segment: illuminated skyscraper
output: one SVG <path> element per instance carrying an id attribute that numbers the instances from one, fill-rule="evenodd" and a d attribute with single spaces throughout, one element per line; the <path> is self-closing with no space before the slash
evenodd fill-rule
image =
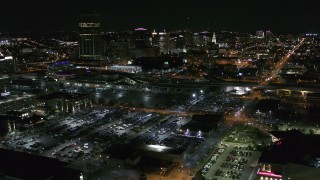
<path id="1" fill-rule="evenodd" d="M 101 31 L 100 16 L 98 13 L 94 12 L 85 12 L 87 13 L 83 13 L 80 15 L 79 28 L 79 33 L 80 37 L 79 42 L 79 58 L 81 59 L 96 60 L 101 60 L 101 44 L 100 33 Z"/>
<path id="2" fill-rule="evenodd" d="M 159 45 L 159 41 L 158 34 L 155 30 L 152 32 L 152 46 L 154 47 Z"/>
<path id="3" fill-rule="evenodd" d="M 167 54 L 169 53 L 169 48 L 170 38 L 170 34 L 168 33 L 164 30 L 163 32 L 159 32 L 159 39 L 160 53 Z"/>
<path id="4" fill-rule="evenodd" d="M 259 38 L 265 38 L 265 34 L 264 31 L 260 30 L 258 31 L 256 31 L 256 37 Z"/>
<path id="5" fill-rule="evenodd" d="M 217 42 L 215 32 L 213 32 L 212 41 L 212 43 L 216 44 Z"/>

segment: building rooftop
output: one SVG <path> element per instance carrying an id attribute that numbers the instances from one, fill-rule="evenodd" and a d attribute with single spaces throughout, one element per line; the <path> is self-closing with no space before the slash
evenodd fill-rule
<path id="1" fill-rule="evenodd" d="M 297 130 L 292 130 L 288 131 L 271 131 L 270 134 L 271 134 L 277 138 L 285 139 L 299 137 L 303 136 L 304 134 Z"/>
<path id="2" fill-rule="evenodd" d="M 289 132 L 276 132 L 272 133 L 282 137 L 287 137 L 278 141 L 273 145 L 269 148 L 267 150 L 263 151 L 259 161 L 266 163 L 273 163 L 282 164 L 293 163 L 311 166 L 310 163 L 313 160 L 320 157 L 320 135 L 309 135 L 299 134 L 293 131 Z"/>
<path id="3" fill-rule="evenodd" d="M 3 149 L 0 149 L 0 174 L 5 174 L 3 175 L 16 178 L 29 180 L 40 179 L 67 179 L 71 180 L 75 179 L 79 179 L 81 172 L 73 169 L 66 168 L 67 163 L 59 161 L 59 160 L 31 154 Z"/>
<path id="4" fill-rule="evenodd" d="M 182 129 L 188 129 L 191 131 L 196 131 L 209 132 L 217 127 L 220 121 L 222 120 L 223 116 L 224 115 L 218 114 L 206 114 L 204 115 L 194 115 L 192 116 L 192 120 L 187 124 L 182 127 Z"/>
<path id="5" fill-rule="evenodd" d="M 102 153 L 106 154 L 110 154 L 110 157 L 113 158 L 121 160 L 125 160 L 129 158 L 133 157 L 134 152 L 135 152 L 132 145 L 128 144 L 121 145 L 123 144 L 118 144 L 114 146 L 113 146 L 110 148 L 107 149 Z"/>

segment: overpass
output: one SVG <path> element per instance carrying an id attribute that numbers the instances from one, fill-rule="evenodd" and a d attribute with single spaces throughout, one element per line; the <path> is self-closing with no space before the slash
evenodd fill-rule
<path id="1" fill-rule="evenodd" d="M 177 92 L 182 91 L 193 92 L 201 90 L 209 90 L 207 89 L 218 87 L 222 89 L 222 90 L 226 90 L 228 87 L 232 89 L 232 87 L 236 87 L 245 88 L 247 87 L 252 89 L 271 90 L 276 90 L 278 95 L 281 91 L 283 91 L 287 92 L 290 96 L 293 92 L 299 92 L 302 96 L 306 96 L 309 93 L 320 93 L 320 85 L 307 85 L 285 84 L 277 84 L 261 85 L 254 83 L 232 82 L 221 82 L 213 83 L 209 82 L 211 83 L 160 83 L 156 84 L 152 83 L 138 84 L 136 86 L 147 91 L 165 92 L 166 91 L 175 91 Z"/>

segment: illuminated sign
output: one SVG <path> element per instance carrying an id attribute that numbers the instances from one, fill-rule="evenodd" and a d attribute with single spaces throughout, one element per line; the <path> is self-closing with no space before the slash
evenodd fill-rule
<path id="1" fill-rule="evenodd" d="M 284 176 L 276 174 L 270 171 L 260 171 L 260 169 L 258 169 L 258 173 L 257 174 L 261 176 L 264 176 L 277 178 L 281 178 Z"/>
<path id="2" fill-rule="evenodd" d="M 261 172 L 261 171 L 257 174 L 259 175 L 273 177 L 278 178 L 282 178 L 282 175 L 278 175 L 271 172 Z"/>
<path id="3" fill-rule="evenodd" d="M 79 23 L 79 26 L 82 27 L 96 27 L 96 28 L 100 27 L 100 23 Z"/>
<path id="4" fill-rule="evenodd" d="M 142 28 L 136 28 L 135 31 L 146 31 L 148 29 Z"/>

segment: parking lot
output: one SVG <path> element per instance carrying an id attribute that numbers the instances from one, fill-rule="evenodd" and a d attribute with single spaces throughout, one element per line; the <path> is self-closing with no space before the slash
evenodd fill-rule
<path id="1" fill-rule="evenodd" d="M 64 160 L 75 160 L 82 156 L 88 156 L 99 146 L 103 147 L 110 146 L 112 142 L 124 140 L 131 129 L 138 127 L 142 127 L 149 120 L 158 115 L 141 112 L 131 112 L 125 109 L 109 108 L 107 109 L 88 109 L 67 117 L 61 116 L 56 117 L 52 116 L 44 123 L 35 126 L 27 130 L 18 132 L 17 131 L 1 139 L 1 146 L 5 148 L 11 149 L 58 158 Z M 107 137 L 111 139 L 102 142 L 103 138 Z"/>
<path id="2" fill-rule="evenodd" d="M 222 179 L 237 179 L 246 180 L 251 178 L 255 174 L 254 170 L 256 166 L 261 153 L 257 147 L 255 142 L 252 141 L 253 139 L 257 141 L 263 141 L 264 137 L 255 136 L 258 134 L 257 129 L 247 126 L 239 126 L 232 127 L 232 131 L 226 134 L 222 141 L 214 148 L 209 158 L 201 170 L 202 176 L 206 179 L 214 179 L 218 180 Z"/>
<path id="3" fill-rule="evenodd" d="M 260 157 L 260 152 L 254 150 L 244 146 L 240 146 L 229 144 L 222 148 L 221 146 L 217 152 L 204 167 L 202 170 L 202 175 L 207 179 L 237 179 L 248 180 L 253 170 L 259 157 Z"/>
<path id="4" fill-rule="evenodd" d="M 123 101 L 120 106 L 112 107 L 101 104 L 96 104 L 95 107 L 79 111 L 73 114 L 63 115 L 53 115 L 46 117 L 45 122 L 20 131 L 16 131 L 0 139 L 0 146 L 9 149 L 41 155 L 58 159 L 66 162 L 70 162 L 72 167 L 85 171 L 89 169 L 98 170 L 97 168 L 105 167 L 106 163 L 103 162 L 103 152 L 119 144 L 133 144 L 139 148 L 152 151 L 161 152 L 165 149 L 182 149 L 186 154 L 182 162 L 183 166 L 189 170 L 198 169 L 205 159 L 203 155 L 210 156 L 212 148 L 220 139 L 223 135 L 227 127 L 217 129 L 211 136 L 201 131 L 190 131 L 187 129 L 182 130 L 181 127 L 187 124 L 191 121 L 191 115 L 195 113 L 213 113 L 224 112 L 226 113 L 234 111 L 241 107 L 242 101 L 238 98 L 228 93 L 222 92 L 203 92 L 199 91 L 174 98 L 170 94 L 170 100 L 151 105 L 145 102 L 143 107 L 130 107 L 130 103 L 125 102 L 126 98 L 122 97 Z M 217 149 L 217 153 L 222 155 L 213 157 L 216 162 L 209 164 L 204 172 L 204 177 L 211 177 L 218 169 L 212 170 L 221 159 L 226 159 L 221 149 Z M 143 100 L 153 102 L 152 98 L 159 95 L 151 93 L 143 95 Z M 218 166 L 224 171 L 227 167 L 221 167 L 222 163 Z M 123 96 L 128 94 L 121 92 Z M 225 151 L 230 151 L 227 147 Z M 113 95 L 117 96 L 116 91 Z M 150 109 L 146 108 L 150 105 Z M 241 168 L 240 164 L 237 168 Z"/>
<path id="5" fill-rule="evenodd" d="M 181 117 L 174 115 L 163 115 L 155 112 L 151 113 L 137 110 L 133 111 L 126 108 L 94 108 L 80 111 L 70 116 L 49 116 L 46 122 L 36 125 L 24 131 L 16 131 L 8 135 L 0 140 L 0 146 L 9 149 L 14 149 L 19 151 L 42 155 L 55 158 L 68 162 L 81 162 L 88 161 L 92 162 L 94 160 L 101 162 L 101 152 L 117 144 L 133 142 L 147 146 L 154 145 L 172 147 L 187 147 L 191 141 L 187 138 L 178 136 L 179 128 L 190 121 L 191 117 Z"/>

